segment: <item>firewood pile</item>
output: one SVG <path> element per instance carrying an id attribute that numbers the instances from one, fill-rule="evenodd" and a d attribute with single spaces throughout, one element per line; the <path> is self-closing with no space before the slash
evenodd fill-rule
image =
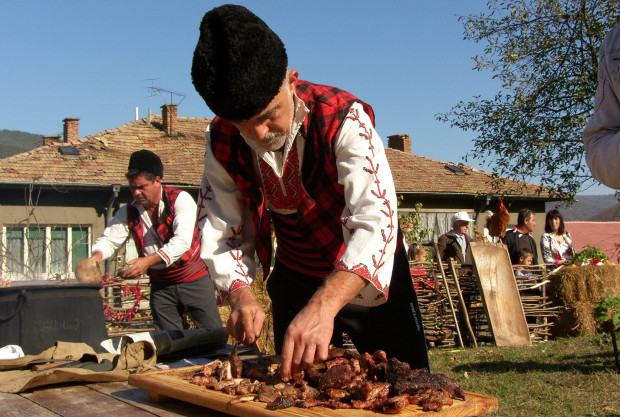
<path id="1" fill-rule="evenodd" d="M 422 263 L 410 262 L 410 268 L 421 312 L 426 338 L 430 347 L 451 347 L 455 345 L 456 328 L 450 305 L 450 300 L 445 290 L 445 285 L 437 267 L 435 262 L 424 262 Z M 454 298 L 452 302 L 458 302 Z"/>
<path id="2" fill-rule="evenodd" d="M 524 312 L 530 333 L 532 342 L 538 342 L 547 340 L 552 334 L 552 328 L 554 324 L 559 316 L 561 307 L 554 302 L 549 295 L 547 286 L 550 282 L 549 277 L 549 272 L 545 265 L 533 265 L 523 269 L 515 269 L 515 277 L 519 291 Z"/>
<path id="3" fill-rule="evenodd" d="M 426 262 L 421 264 L 410 262 L 412 274 L 422 314 L 427 341 L 431 347 L 461 347 L 461 343 L 466 346 L 472 346 L 476 344 L 493 344 L 494 340 L 478 285 L 475 271 L 472 267 L 455 264 L 453 271 L 446 263 L 442 263 L 443 273 L 436 262 Z M 560 308 L 549 295 L 547 289 L 549 270 L 543 265 L 529 267 L 525 270 L 517 271 L 515 277 L 532 342 L 546 341 L 552 333 L 551 329 L 560 313 Z M 422 266 L 424 270 L 424 279 L 417 277 L 414 271 L 419 270 Z"/>

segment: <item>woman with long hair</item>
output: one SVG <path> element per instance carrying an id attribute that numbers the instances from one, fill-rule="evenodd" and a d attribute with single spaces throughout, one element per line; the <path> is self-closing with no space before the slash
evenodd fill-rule
<path id="1" fill-rule="evenodd" d="M 565 226 L 562 214 L 556 209 L 547 211 L 545 223 L 545 232 L 540 239 L 541 250 L 544 262 L 548 264 L 554 264 L 556 267 L 570 262 L 575 251 L 571 240 L 569 232 L 565 230 Z"/>

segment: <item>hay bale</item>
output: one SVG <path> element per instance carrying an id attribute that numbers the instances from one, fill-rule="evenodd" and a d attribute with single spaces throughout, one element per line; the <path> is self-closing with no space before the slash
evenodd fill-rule
<path id="1" fill-rule="evenodd" d="M 594 313 L 594 306 L 599 303 L 608 295 L 614 295 L 620 297 L 620 266 L 613 264 L 607 264 L 601 266 L 591 265 L 580 267 L 566 267 L 553 274 L 549 275 L 550 282 L 548 286 L 548 293 L 556 304 L 564 307 L 553 329 L 554 336 L 573 336 L 583 333 L 592 335 L 601 330 L 600 324 L 596 321 Z"/>

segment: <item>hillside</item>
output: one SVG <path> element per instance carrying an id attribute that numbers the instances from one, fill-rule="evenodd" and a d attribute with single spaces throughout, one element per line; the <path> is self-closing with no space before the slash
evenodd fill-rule
<path id="1" fill-rule="evenodd" d="M 566 207 L 566 204 L 561 202 L 552 202 L 546 204 L 546 210 L 557 208 L 562 214 L 565 221 L 618 221 L 617 212 L 620 204 L 613 194 L 607 195 L 578 195 L 577 198 L 578 201 L 569 207 Z"/>
<path id="2" fill-rule="evenodd" d="M 0 158 L 6 157 L 29 150 L 42 145 L 43 143 L 42 135 L 13 130 L 8 130 L 2 129 L 0 132 Z"/>

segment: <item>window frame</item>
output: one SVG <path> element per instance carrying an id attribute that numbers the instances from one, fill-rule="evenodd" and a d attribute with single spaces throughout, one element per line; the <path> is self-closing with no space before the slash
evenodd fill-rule
<path id="1" fill-rule="evenodd" d="M 40 280 L 56 278 L 58 274 L 63 278 L 68 279 L 72 279 L 76 277 L 72 267 L 73 263 L 73 249 L 76 245 L 73 241 L 73 233 L 74 229 L 87 230 L 86 238 L 87 256 L 91 256 L 92 236 L 93 225 L 87 225 L 66 224 L 30 225 L 19 225 L 4 224 L 0 231 L 1 238 L 0 251 L 0 277 L 17 281 L 26 280 Z M 39 230 L 44 230 L 43 272 L 35 272 L 33 277 L 29 267 L 29 254 L 30 232 Z M 21 249 L 22 255 L 21 266 L 21 270 L 16 272 L 12 271 L 8 271 L 8 262 L 6 252 L 8 248 L 7 243 L 8 230 L 21 230 L 22 234 Z M 65 250 L 67 255 L 65 261 L 64 273 L 51 272 L 52 254 L 52 232 L 63 229 L 65 233 Z"/>

